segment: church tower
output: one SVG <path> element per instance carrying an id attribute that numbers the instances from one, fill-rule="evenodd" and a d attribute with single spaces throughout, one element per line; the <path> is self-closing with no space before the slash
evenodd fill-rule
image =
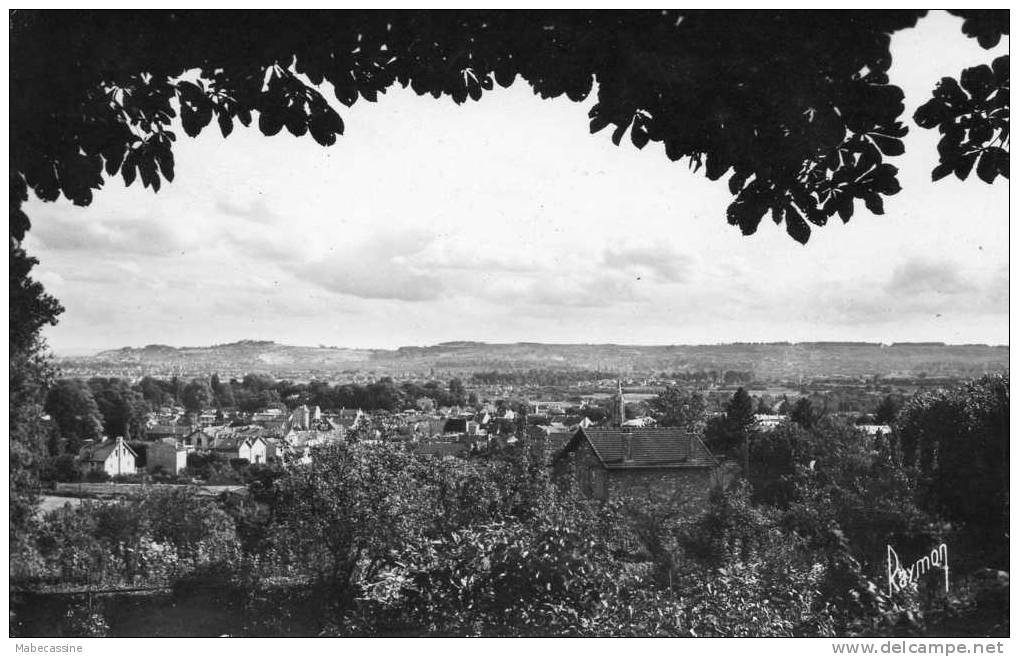
<path id="1" fill-rule="evenodd" d="M 614 401 L 615 401 L 614 408 L 614 423 L 616 427 L 621 427 L 626 420 L 625 413 L 625 404 L 624 397 L 621 385 L 621 380 L 617 380 L 617 392 Z"/>

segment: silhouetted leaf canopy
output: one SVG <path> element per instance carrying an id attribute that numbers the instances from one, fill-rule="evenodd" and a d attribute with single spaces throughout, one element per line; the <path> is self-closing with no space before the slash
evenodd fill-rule
<path id="1" fill-rule="evenodd" d="M 983 65 L 965 69 L 960 76 L 960 82 L 948 76 L 939 82 L 933 93 L 933 97 L 914 112 L 914 120 L 923 128 L 938 128 L 942 136 L 938 148 L 940 161 L 931 174 L 935 182 L 953 172 L 961 180 L 966 180 L 976 163 L 978 177 L 990 185 L 998 175 L 1009 178 L 1009 57 L 1003 56 L 994 60 L 990 67 Z"/>
<path id="2" fill-rule="evenodd" d="M 323 92 L 349 107 L 360 98 L 373 102 L 394 84 L 460 103 L 480 99 L 497 84 L 508 87 L 519 75 L 540 97 L 585 101 L 598 83 L 589 123 L 592 133 L 611 127 L 611 138 L 618 146 L 626 135 L 637 149 L 659 141 L 670 160 L 684 160 L 714 181 L 729 175 L 729 223 L 752 235 L 767 214 L 800 243 L 833 216 L 849 221 L 859 200 L 874 213 L 883 213 L 883 197 L 898 193 L 897 169 L 885 159 L 903 153 L 903 92 L 888 80 L 891 34 L 915 25 L 924 11 L 618 11 L 374 11 L 212 12 L 16 11 L 11 14 L 11 171 L 46 201 L 61 195 L 85 206 L 107 178 L 119 173 L 128 186 L 136 180 L 156 191 L 174 176 L 172 119 L 179 114 L 184 132 L 194 137 L 214 122 L 224 137 L 255 117 L 263 134 L 309 135 L 324 147 L 335 143 L 345 126 Z M 944 136 L 935 180 L 951 171 L 963 179 L 975 165 L 983 181 L 1007 174 L 1008 57 L 963 72 L 961 86 L 946 77 L 915 119 L 924 127 L 939 126 Z M 964 20 L 963 30 L 987 49 L 1008 33 L 1008 11 L 956 11 Z"/>

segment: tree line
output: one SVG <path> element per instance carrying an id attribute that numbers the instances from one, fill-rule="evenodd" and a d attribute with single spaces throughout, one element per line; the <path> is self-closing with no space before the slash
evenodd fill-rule
<path id="1" fill-rule="evenodd" d="M 570 386 L 579 383 L 619 378 L 618 372 L 582 369 L 558 370 L 543 368 L 532 368 L 527 370 L 506 372 L 497 370 L 476 372 L 471 375 L 470 382 L 475 385 L 534 386 Z"/>
<path id="2" fill-rule="evenodd" d="M 86 440 L 98 440 L 105 436 L 122 436 L 135 439 L 145 439 L 147 413 L 166 406 L 182 406 L 190 415 L 212 408 L 222 411 L 256 412 L 269 408 L 292 409 L 303 404 L 328 410 L 351 409 L 398 411 L 414 407 L 446 407 L 476 405 L 478 401 L 476 394 L 468 392 L 459 378 L 452 379 L 445 385 L 432 380 L 423 384 L 412 382 L 396 383 L 389 377 L 370 384 L 332 384 L 320 381 L 305 383 L 278 381 L 267 375 L 249 374 L 240 379 L 223 381 L 215 374 L 208 378 L 195 378 L 187 381 L 177 378 L 163 379 L 147 376 L 133 384 L 125 379 L 96 377 L 86 380 L 66 378 L 56 380 L 46 393 L 43 408 L 52 420 L 46 444 L 50 454 L 76 453 Z"/>

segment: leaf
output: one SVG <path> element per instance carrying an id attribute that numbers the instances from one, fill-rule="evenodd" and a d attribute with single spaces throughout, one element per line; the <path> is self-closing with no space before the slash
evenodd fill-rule
<path id="1" fill-rule="evenodd" d="M 309 121 L 308 128 L 309 132 L 316 141 L 323 146 L 330 146 L 336 143 L 336 137 L 334 131 L 323 125 L 323 119 L 319 117 L 314 117 Z"/>
<path id="2" fill-rule="evenodd" d="M 511 66 L 503 64 L 496 67 L 494 73 L 496 82 L 502 87 L 507 88 L 512 85 L 516 77 L 515 69 Z"/>
<path id="3" fill-rule="evenodd" d="M 468 94 L 472 100 L 477 101 L 481 100 L 482 92 L 482 88 L 477 82 L 471 81 L 467 86 Z"/>
<path id="4" fill-rule="evenodd" d="M 1010 64 L 1008 54 L 995 59 L 992 63 L 991 68 L 999 85 L 1007 85 L 1009 82 L 1009 72 Z"/>
<path id="5" fill-rule="evenodd" d="M 126 187 L 130 187 L 136 176 L 136 172 L 133 154 L 129 153 L 125 158 L 121 168 L 121 171 Z"/>
<path id="6" fill-rule="evenodd" d="M 838 204 L 837 211 L 841 220 L 845 223 L 848 223 L 852 216 L 854 211 L 854 200 L 852 196 L 848 194 L 844 194 L 841 198 Z"/>
<path id="7" fill-rule="evenodd" d="M 302 112 L 298 110 L 290 113 L 285 123 L 288 131 L 295 136 L 299 137 L 304 135 L 308 129 L 308 117 Z"/>
<path id="8" fill-rule="evenodd" d="M 913 119 L 919 126 L 926 129 L 930 129 L 939 125 L 947 118 L 951 115 L 945 103 L 938 99 L 931 99 L 922 105 L 914 112 Z"/>
<path id="9" fill-rule="evenodd" d="M 864 195 L 864 202 L 866 207 L 875 215 L 884 215 L 883 201 L 880 195 L 875 192 L 869 192 Z"/>
<path id="10" fill-rule="evenodd" d="M 591 118 L 589 128 L 591 134 L 595 134 L 608 126 L 610 122 L 605 118 L 600 115 L 595 114 L 592 108 Z"/>
<path id="11" fill-rule="evenodd" d="M 955 161 L 954 170 L 956 177 L 960 180 L 965 180 L 969 175 L 974 165 L 978 153 L 971 153 L 958 157 Z"/>
<path id="12" fill-rule="evenodd" d="M 629 121 L 620 123 L 616 129 L 613 133 L 611 138 L 613 142 L 616 146 L 620 145 L 622 138 L 626 131 L 629 126 Z"/>
<path id="13" fill-rule="evenodd" d="M 985 144 L 993 138 L 994 131 L 990 124 L 985 121 L 981 121 L 970 127 L 969 138 L 974 145 L 980 145 Z"/>
<path id="14" fill-rule="evenodd" d="M 791 204 L 785 207 L 785 213 L 786 231 L 792 238 L 801 244 L 806 244 L 809 239 L 811 233 L 811 229 L 795 207 Z"/>
<path id="15" fill-rule="evenodd" d="M 734 172 L 727 183 L 731 194 L 737 194 L 744 186 L 748 177 L 748 175 L 744 173 Z"/>
<path id="16" fill-rule="evenodd" d="M 977 167 L 977 176 L 987 184 L 992 184 L 998 174 L 998 163 L 995 151 L 986 150 L 980 155 Z"/>
<path id="17" fill-rule="evenodd" d="M 879 148 L 882 153 L 887 156 L 896 156 L 901 155 L 905 152 L 905 148 L 901 139 L 878 134 L 871 134 L 870 136 L 874 141 L 875 145 Z"/>
<path id="18" fill-rule="evenodd" d="M 969 99 L 960 87 L 958 82 L 953 77 L 943 77 L 936 86 L 933 94 L 933 98 L 943 101 L 946 106 L 959 108 L 968 104 Z"/>
<path id="19" fill-rule="evenodd" d="M 705 159 L 705 172 L 709 180 L 716 181 L 726 174 L 729 168 L 729 164 L 723 160 L 720 156 L 716 155 L 706 154 Z"/>
<path id="20" fill-rule="evenodd" d="M 25 213 L 19 208 L 11 210 L 9 218 L 9 232 L 15 239 L 19 241 L 23 240 L 26 232 L 30 230 L 31 226 L 31 222 Z"/>
<path id="21" fill-rule="evenodd" d="M 332 80 L 332 93 L 336 96 L 336 100 L 348 107 L 354 104 L 358 99 L 358 87 L 350 73 L 344 71 Z"/>
<path id="22" fill-rule="evenodd" d="M 174 157 L 172 152 L 168 146 L 156 152 L 156 159 L 159 165 L 161 172 L 168 182 L 172 182 L 174 178 Z"/>
<path id="23" fill-rule="evenodd" d="M 1010 166 L 1009 159 L 1009 154 L 1002 149 L 997 149 L 999 154 L 997 158 L 998 171 L 1000 175 L 1007 179 L 1009 178 L 1009 170 Z"/>
<path id="24" fill-rule="evenodd" d="M 649 137 L 645 127 L 642 123 L 639 123 L 635 120 L 631 129 L 631 140 L 634 146 L 639 149 L 643 149 L 649 141 Z"/>
<path id="25" fill-rule="evenodd" d="M 758 195 L 745 191 L 727 208 L 727 220 L 730 225 L 739 226 L 743 235 L 750 235 L 755 233 L 762 218 L 767 209 L 767 205 Z"/>
<path id="26" fill-rule="evenodd" d="M 973 101 L 979 102 L 985 100 L 995 87 L 995 82 L 994 75 L 990 67 L 986 65 L 980 65 L 973 67 L 964 69 L 960 77 L 961 86 L 969 93 Z"/>
<path id="27" fill-rule="evenodd" d="M 666 155 L 671 161 L 677 161 L 686 155 L 685 146 L 679 140 L 673 139 L 665 139 Z"/>
<path id="28" fill-rule="evenodd" d="M 110 148 L 103 152 L 105 163 L 105 170 L 109 176 L 115 175 L 119 169 L 123 161 L 126 150 L 124 146 L 119 144 L 111 144 Z"/>
<path id="29" fill-rule="evenodd" d="M 943 162 L 935 167 L 932 172 L 932 181 L 938 181 L 953 172 L 955 166 L 950 162 Z"/>
<path id="30" fill-rule="evenodd" d="M 160 180 L 154 160 L 147 157 L 141 157 L 138 163 L 139 174 L 144 187 L 151 187 L 154 191 L 158 191 L 160 184 Z"/>
<path id="31" fill-rule="evenodd" d="M 259 114 L 259 118 L 258 122 L 260 131 L 267 136 L 273 136 L 279 133 L 283 126 L 283 121 L 274 108 L 266 107 Z"/>
<path id="32" fill-rule="evenodd" d="M 229 113 L 224 110 L 218 113 L 217 120 L 221 130 L 222 136 L 225 138 L 229 136 L 233 129 L 233 120 Z"/>
<path id="33" fill-rule="evenodd" d="M 153 170 L 151 178 L 151 184 L 153 191 L 158 192 L 160 188 L 161 184 L 161 180 L 158 174 Z"/>

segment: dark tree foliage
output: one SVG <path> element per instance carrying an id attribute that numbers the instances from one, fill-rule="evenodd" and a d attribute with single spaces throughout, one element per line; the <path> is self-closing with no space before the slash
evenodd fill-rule
<path id="1" fill-rule="evenodd" d="M 185 386 L 181 400 L 186 410 L 192 413 L 198 413 L 213 403 L 214 395 L 207 380 L 201 379 L 194 379 Z"/>
<path id="2" fill-rule="evenodd" d="M 726 405 L 724 415 L 711 418 L 707 423 L 705 431 L 706 444 L 715 453 L 733 456 L 739 451 L 745 449 L 755 426 L 753 400 L 742 386 L 735 392 Z"/>
<path id="3" fill-rule="evenodd" d="M 578 369 L 564 370 L 538 369 L 531 369 L 524 371 L 501 372 L 497 370 L 477 372 L 473 373 L 470 380 L 474 385 L 504 385 L 525 386 L 529 385 L 544 386 L 567 386 L 582 382 L 588 382 L 609 379 L 616 380 L 620 375 L 616 372 L 607 372 Z"/>
<path id="4" fill-rule="evenodd" d="M 650 409 L 654 412 L 660 426 L 669 426 L 682 427 L 698 433 L 703 430 L 706 420 L 706 402 L 703 395 L 697 391 L 689 392 L 677 386 L 669 386 L 660 394 L 649 401 Z"/>
<path id="5" fill-rule="evenodd" d="M 89 380 L 88 384 L 92 391 L 101 416 L 106 435 L 112 437 L 119 436 L 139 440 L 144 438 L 146 415 L 149 409 L 141 393 L 133 389 L 126 379 L 96 377 Z"/>
<path id="6" fill-rule="evenodd" d="M 903 399 L 899 396 L 889 394 L 884 397 L 875 411 L 874 416 L 874 422 L 878 424 L 890 424 L 895 421 L 897 415 L 903 404 Z"/>
<path id="7" fill-rule="evenodd" d="M 448 390 L 454 405 L 464 405 L 467 400 L 467 393 L 461 378 L 454 378 L 449 381 Z"/>
<path id="8" fill-rule="evenodd" d="M 791 422 L 784 422 L 771 431 L 763 432 L 757 436 L 751 448 L 750 455 L 751 466 L 749 479 L 753 487 L 753 497 L 755 502 L 785 508 L 795 497 L 795 476 L 797 465 L 807 466 L 809 462 L 808 454 L 811 437 L 803 427 Z"/>
<path id="9" fill-rule="evenodd" d="M 950 77 L 943 77 L 933 92 L 933 97 L 915 112 L 914 119 L 919 126 L 926 129 L 937 127 L 943 136 L 938 146 L 939 164 L 931 173 L 935 182 L 953 172 L 960 180 L 965 180 L 976 163 L 978 176 L 990 185 L 998 175 L 1009 178 L 1009 56 L 996 58 L 990 67 L 983 65 L 964 69 L 958 81 Z M 975 38 L 984 49 L 992 48 L 999 43 L 1002 35 L 1009 33 L 1007 10 L 949 10 L 964 19 L 963 31 L 967 36 Z"/>
<path id="10" fill-rule="evenodd" d="M 942 78 L 933 92 L 933 98 L 916 110 L 914 120 L 923 128 L 938 128 L 942 136 L 938 146 L 940 164 L 932 171 L 932 178 L 936 181 L 952 173 L 961 180 L 965 180 L 976 165 L 977 176 L 988 184 L 993 183 L 997 176 L 1009 177 L 1009 56 L 1003 56 L 994 60 L 991 66 L 983 65 L 965 69 L 961 74 L 959 81 L 949 77 Z"/>
<path id="11" fill-rule="evenodd" d="M 45 293 L 42 285 L 31 277 L 31 270 L 39 261 L 28 255 L 21 244 L 30 226 L 29 218 L 21 211 L 21 205 L 28 197 L 24 178 L 11 174 L 9 194 L 9 494 L 9 524 L 11 553 L 16 554 L 22 547 L 32 524 L 40 473 L 51 437 L 51 428 L 42 422 L 43 408 L 53 375 L 40 330 L 46 325 L 55 325 L 63 309 L 56 299 Z"/>
<path id="12" fill-rule="evenodd" d="M 658 141 L 671 161 L 683 159 L 715 181 L 728 175 L 734 199 L 727 220 L 749 235 L 768 214 L 800 242 L 835 215 L 848 222 L 859 200 L 873 213 L 883 213 L 883 198 L 898 193 L 897 169 L 884 158 L 903 153 L 902 91 L 888 80 L 891 34 L 914 25 L 925 11 L 661 11 L 556 11 L 159 12 L 19 11 L 11 14 L 11 167 L 42 199 L 55 200 L 60 195 L 85 206 L 107 178 L 119 174 L 129 186 L 135 179 L 154 190 L 174 176 L 172 119 L 179 114 L 184 131 L 193 137 L 214 122 L 224 136 L 255 121 L 266 136 L 286 131 L 330 146 L 344 130 L 343 120 L 318 89 L 326 81 L 339 102 L 349 107 L 360 97 L 373 102 L 393 84 L 462 103 L 521 77 L 542 97 L 585 101 L 597 82 L 597 99 L 590 112 L 592 133 L 610 126 L 616 145 L 627 135 L 637 149 Z M 961 12 L 965 31 L 986 47 L 1008 32 L 1008 11 Z"/>
<path id="13" fill-rule="evenodd" d="M 215 403 L 218 408 L 231 408 L 235 406 L 236 402 L 232 387 L 227 383 L 221 382 L 217 374 L 213 374 L 210 380 L 210 386 L 214 399 Z"/>
<path id="14" fill-rule="evenodd" d="M 747 431 L 754 425 L 754 412 L 752 399 L 745 389 L 740 387 L 733 395 L 726 408 L 726 418 L 728 423 L 734 430 L 741 431 Z"/>
<path id="15" fill-rule="evenodd" d="M 57 452 L 76 453 L 86 440 L 101 440 L 103 433 L 103 419 L 92 390 L 85 382 L 77 379 L 60 379 L 49 389 L 44 406 L 45 412 L 50 415 L 55 426 L 58 438 Z"/>
<path id="16" fill-rule="evenodd" d="M 41 338 L 17 350 L 12 348 L 10 354 L 9 387 L 9 523 L 11 554 L 17 554 L 33 519 L 39 484 L 39 475 L 47 454 L 47 444 L 50 440 L 50 427 L 41 421 L 46 392 L 53 375 L 48 361 L 42 354 Z"/>
<path id="17" fill-rule="evenodd" d="M 953 390 L 921 393 L 908 402 L 898 415 L 896 426 L 904 463 L 919 470 L 926 504 L 930 510 L 950 520 L 963 523 L 983 535 L 987 542 L 1007 542 L 1009 474 L 1009 378 L 1007 374 L 989 376 Z"/>
<path id="18" fill-rule="evenodd" d="M 816 409 L 810 398 L 804 397 L 797 400 L 789 414 L 790 420 L 794 423 L 806 429 L 812 428 L 824 414 L 824 411 Z"/>

